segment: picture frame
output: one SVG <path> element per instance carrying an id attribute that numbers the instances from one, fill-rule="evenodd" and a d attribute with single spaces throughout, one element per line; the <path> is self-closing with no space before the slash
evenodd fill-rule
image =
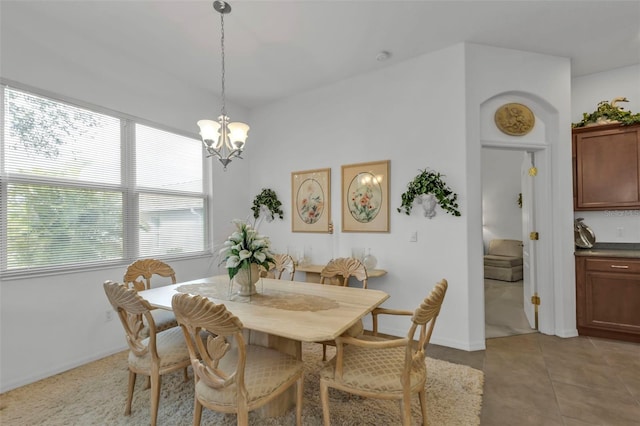
<path id="1" fill-rule="evenodd" d="M 389 232 L 389 194 L 390 160 L 345 165 L 342 166 L 342 232 Z"/>
<path id="2" fill-rule="evenodd" d="M 330 168 L 291 172 L 292 204 L 292 232 L 306 232 L 331 233 L 331 187 L 330 182 L 331 172 Z"/>

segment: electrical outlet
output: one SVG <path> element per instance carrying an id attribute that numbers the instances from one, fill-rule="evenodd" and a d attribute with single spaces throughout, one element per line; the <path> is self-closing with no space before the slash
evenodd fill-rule
<path id="1" fill-rule="evenodd" d="M 113 310 L 109 310 L 105 311 L 105 322 L 109 322 L 113 320 L 113 316 L 114 312 Z"/>
<path id="2" fill-rule="evenodd" d="M 417 231 L 415 231 L 411 233 L 410 237 L 409 242 L 417 242 Z"/>
<path id="3" fill-rule="evenodd" d="M 617 237 L 623 237 L 623 229 L 624 231 L 623 227 L 617 227 Z"/>

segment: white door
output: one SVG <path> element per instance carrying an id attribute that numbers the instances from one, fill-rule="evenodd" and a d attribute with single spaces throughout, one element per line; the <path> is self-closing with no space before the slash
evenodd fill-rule
<path id="1" fill-rule="evenodd" d="M 534 152 L 524 152 L 524 156 L 521 169 L 522 209 L 523 273 L 523 294 L 524 312 L 529 323 L 532 328 L 536 328 L 535 319 L 535 311 L 534 306 L 531 302 L 532 296 L 537 293 L 535 269 L 536 253 L 535 241 L 530 239 L 530 233 L 536 231 L 534 211 L 534 183 L 535 177 L 534 156 Z"/>

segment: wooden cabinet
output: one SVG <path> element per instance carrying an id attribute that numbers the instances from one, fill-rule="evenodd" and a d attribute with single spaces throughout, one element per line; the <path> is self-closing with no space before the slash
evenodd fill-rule
<path id="1" fill-rule="evenodd" d="M 574 205 L 574 210 L 591 210 L 640 209 L 640 125 L 624 126 L 615 124 L 573 129 L 572 151 L 573 155 Z"/>
<path id="2" fill-rule="evenodd" d="M 617 339 L 636 342 L 640 342 L 640 259 L 630 258 L 600 257 L 576 256 L 577 329 L 580 335 Z"/>

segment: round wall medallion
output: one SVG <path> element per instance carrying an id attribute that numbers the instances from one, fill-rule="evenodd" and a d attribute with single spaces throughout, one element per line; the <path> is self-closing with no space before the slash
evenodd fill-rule
<path id="1" fill-rule="evenodd" d="M 503 133 L 515 136 L 521 136 L 527 134 L 533 129 L 535 122 L 535 118 L 533 112 L 525 105 L 517 103 L 509 103 L 503 105 L 496 110 L 494 118 L 496 125 Z"/>

